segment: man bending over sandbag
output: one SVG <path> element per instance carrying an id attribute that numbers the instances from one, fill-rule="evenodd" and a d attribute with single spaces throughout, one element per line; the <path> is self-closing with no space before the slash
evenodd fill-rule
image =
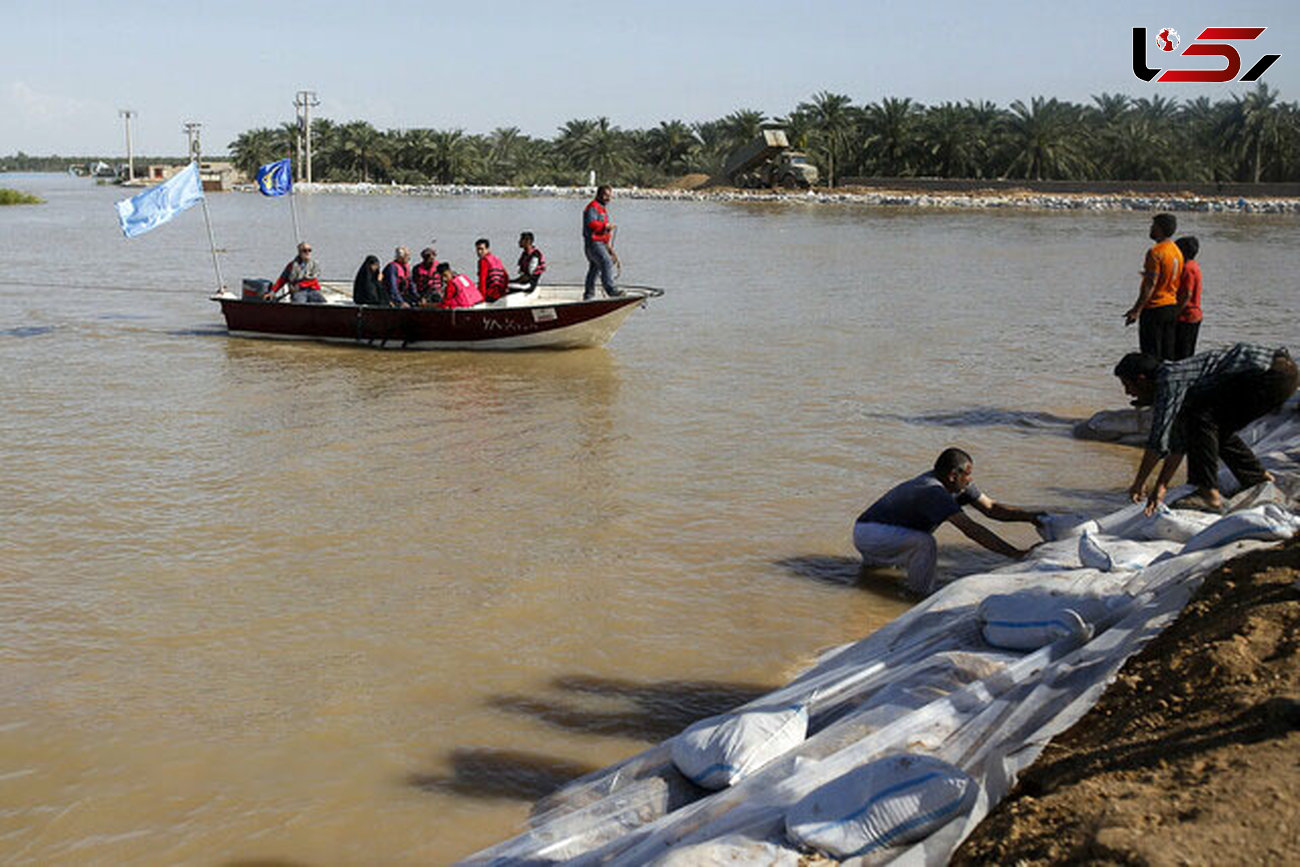
<path id="1" fill-rule="evenodd" d="M 1147 447 L 1128 495 L 1136 504 L 1146 498 L 1148 515 L 1164 500 L 1168 485 L 1185 455 L 1188 460 L 1188 481 L 1197 490 L 1176 502 L 1177 507 L 1221 512 L 1222 500 L 1217 480 L 1220 457 L 1244 489 L 1273 479 L 1236 433 L 1252 421 L 1280 407 L 1297 389 L 1297 367 L 1286 349 L 1237 342 L 1233 347 L 1198 354 L 1180 361 L 1164 362 L 1143 353 L 1129 353 L 1113 369 L 1136 406 L 1154 406 Z M 1151 492 L 1145 493 L 1146 479 L 1163 457 L 1164 461 Z"/>
<path id="2" fill-rule="evenodd" d="M 971 505 L 988 517 L 1003 522 L 1038 523 L 1044 514 L 997 503 L 972 485 L 973 461 L 969 454 L 959 448 L 948 448 L 939 455 L 932 470 L 894 487 L 859 516 L 854 526 L 854 542 L 865 564 L 883 566 L 901 565 L 907 569 L 906 587 L 915 592 L 927 595 L 936 589 L 937 545 L 933 533 L 946 520 L 972 540 L 989 550 L 1016 559 L 1022 559 L 1033 549 L 1018 549 L 962 512 L 962 506 Z"/>

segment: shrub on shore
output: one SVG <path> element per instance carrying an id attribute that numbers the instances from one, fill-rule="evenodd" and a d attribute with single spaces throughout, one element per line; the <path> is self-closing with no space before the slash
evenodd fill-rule
<path id="1" fill-rule="evenodd" d="M 7 188 L 0 188 L 0 205 L 43 204 L 44 200 L 36 196 L 16 190 Z"/>

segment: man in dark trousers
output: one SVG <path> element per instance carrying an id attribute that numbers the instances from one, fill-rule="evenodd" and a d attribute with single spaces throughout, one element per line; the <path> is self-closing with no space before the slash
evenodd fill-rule
<path id="1" fill-rule="evenodd" d="M 614 272 L 618 259 L 613 250 L 613 236 L 616 226 L 610 219 L 606 208 L 612 197 L 612 188 L 606 184 L 597 188 L 594 199 L 584 208 L 583 221 L 584 252 L 589 265 L 585 281 L 584 301 L 595 298 L 595 281 L 599 275 L 606 296 L 613 297 L 620 296 L 624 293 L 616 286 Z"/>
<path id="2" fill-rule="evenodd" d="M 1244 489 L 1273 479 L 1236 432 L 1254 420 L 1280 407 L 1297 389 L 1297 367 L 1286 349 L 1239 343 L 1231 347 L 1199 354 L 1180 361 L 1162 362 L 1150 355 L 1134 352 L 1123 357 L 1113 371 L 1137 406 L 1153 406 L 1152 426 L 1144 455 L 1128 493 L 1135 504 L 1146 498 L 1148 515 L 1164 500 L 1168 485 L 1185 455 L 1188 460 L 1188 480 L 1197 490 L 1177 502 L 1177 506 L 1217 512 L 1222 511 L 1222 498 L 1218 486 L 1218 461 L 1220 457 Z M 1146 479 L 1163 457 L 1163 464 L 1151 492 L 1145 492 Z"/>

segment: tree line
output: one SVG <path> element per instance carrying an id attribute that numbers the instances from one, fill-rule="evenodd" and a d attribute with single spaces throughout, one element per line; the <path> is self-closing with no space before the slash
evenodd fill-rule
<path id="1" fill-rule="evenodd" d="M 1159 96 L 1138 98 L 1103 92 L 1084 105 L 1042 96 L 1000 107 L 988 101 L 924 105 L 905 97 L 858 106 L 846 95 L 822 91 L 779 118 L 751 109 L 737 110 L 720 119 L 693 123 L 669 119 L 650 129 L 620 129 L 604 117 L 568 120 L 551 140 L 529 136 L 510 126 L 481 136 L 458 129 L 379 130 L 363 120 L 340 123 L 321 118 L 312 122 L 314 180 L 343 182 L 532 185 L 584 184 L 592 170 L 601 181 L 621 185 L 655 186 L 687 173 L 718 175 L 729 153 L 755 137 L 766 122 L 784 125 L 793 146 L 808 153 L 828 185 L 853 176 L 993 179 L 1242 182 L 1300 181 L 1300 107 L 1261 82 L 1248 93 L 1214 102 L 1206 96 L 1184 102 Z M 295 123 L 249 130 L 229 144 L 232 160 L 244 171 L 295 153 L 299 132 Z"/>
<path id="2" fill-rule="evenodd" d="M 728 156 L 770 122 L 784 126 L 794 147 L 807 153 L 829 186 L 851 177 L 1220 182 L 1300 182 L 1300 107 L 1261 82 L 1246 94 L 1215 101 L 1206 96 L 1191 100 L 1103 93 L 1082 104 L 1039 96 L 1004 107 L 987 101 L 925 105 L 908 98 L 888 98 L 861 106 L 846 95 L 821 91 L 783 116 L 769 116 L 755 109 L 740 109 L 718 119 L 691 123 L 670 119 L 648 129 L 621 129 L 605 117 L 568 120 L 551 139 L 528 136 L 513 126 L 475 135 L 460 129 L 378 129 L 362 120 L 339 123 L 323 117 L 312 121 L 313 177 L 320 181 L 422 184 L 581 185 L 593 170 L 602 182 L 653 187 L 688 173 L 719 174 Z M 286 157 L 299 157 L 300 129 L 291 121 L 278 127 L 247 130 L 228 145 L 232 162 L 250 175 L 261 165 Z M 0 169 L 33 170 L 33 158 L 0 160 Z"/>

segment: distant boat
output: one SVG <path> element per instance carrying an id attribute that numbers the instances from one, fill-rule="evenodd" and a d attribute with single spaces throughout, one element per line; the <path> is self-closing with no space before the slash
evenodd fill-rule
<path id="1" fill-rule="evenodd" d="M 260 291 L 268 282 L 247 280 L 243 297 L 228 292 L 212 296 L 220 305 L 230 334 L 237 336 L 321 341 L 387 348 L 500 350 L 581 348 L 605 345 L 636 307 L 644 307 L 649 299 L 662 296 L 660 288 L 624 286 L 624 295 L 583 300 L 581 285 L 544 285 L 531 292 L 513 292 L 495 302 L 454 309 L 384 307 L 352 304 L 350 284 L 326 283 L 322 285 L 327 304 L 302 304 L 260 300 Z"/>

